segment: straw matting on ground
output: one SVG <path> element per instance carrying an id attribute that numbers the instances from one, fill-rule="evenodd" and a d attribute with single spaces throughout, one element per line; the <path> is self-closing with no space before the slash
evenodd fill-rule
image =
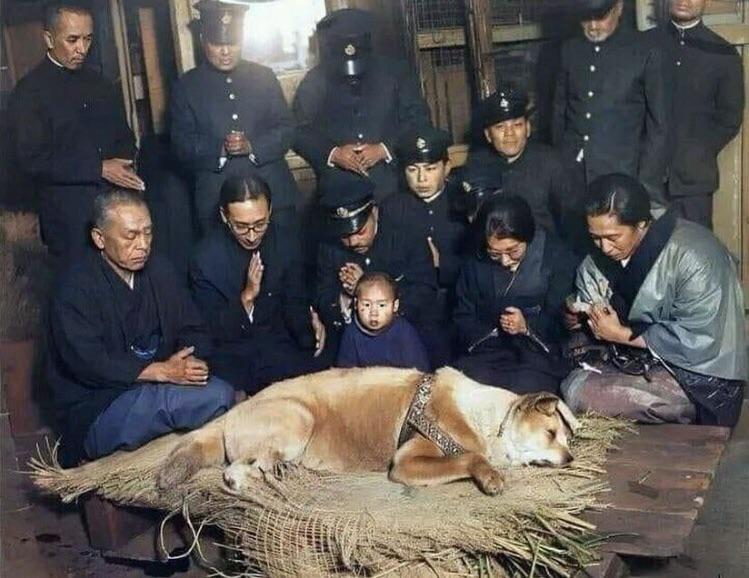
<path id="1" fill-rule="evenodd" d="M 165 493 L 156 490 L 155 477 L 158 468 L 180 437 L 170 434 L 134 452 L 121 452 L 74 469 L 61 470 L 51 449 L 31 462 L 36 486 L 69 502 L 90 491 L 117 503 L 151 507 L 186 515 L 198 535 L 200 523 L 216 525 L 223 530 L 228 548 L 242 556 L 236 576 L 454 576 L 570 576 L 581 566 L 596 559 L 596 549 L 601 540 L 592 527 L 577 516 L 586 508 L 600 507 L 597 499 L 607 487 L 602 477 L 606 451 L 628 426 L 623 421 L 587 415 L 572 445 L 576 459 L 570 467 L 559 469 L 528 467 L 509 469 L 504 492 L 495 498 L 483 495 L 470 481 L 431 488 L 410 488 L 387 481 L 385 474 L 329 474 L 294 468 L 257 483 L 241 495 L 230 493 L 223 484 L 221 468 L 204 469 L 177 492 Z"/>

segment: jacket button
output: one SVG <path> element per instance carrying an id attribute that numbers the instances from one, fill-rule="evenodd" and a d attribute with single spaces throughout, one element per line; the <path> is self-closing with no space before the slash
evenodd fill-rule
<path id="1" fill-rule="evenodd" d="M 239 118 L 238 114 L 234 113 L 231 117 L 233 120 L 237 120 Z"/>
<path id="2" fill-rule="evenodd" d="M 594 96 L 594 92 L 589 90 L 587 94 L 589 98 L 592 98 Z"/>
<path id="3" fill-rule="evenodd" d="M 232 93 L 229 94 L 229 99 L 232 100 L 236 99 L 235 98 L 235 95 Z"/>
<path id="4" fill-rule="evenodd" d="M 681 66 L 681 61 L 676 61 L 676 66 Z"/>
<path id="5" fill-rule="evenodd" d="M 590 65 L 589 69 L 591 72 L 595 72 L 596 68 L 595 65 Z"/>
<path id="6" fill-rule="evenodd" d="M 589 135 L 584 135 L 583 140 L 587 142 L 587 141 L 591 140 L 590 139 Z"/>
<path id="7" fill-rule="evenodd" d="M 601 48 L 600 46 L 596 45 L 594 48 L 594 50 L 596 53 L 600 52 Z"/>
<path id="8" fill-rule="evenodd" d="M 590 112 L 586 112 L 585 117 L 586 119 L 590 119 L 592 115 L 591 114 Z"/>
<path id="9" fill-rule="evenodd" d="M 233 81 L 231 77 L 227 77 L 226 79 L 226 83 L 231 84 Z"/>

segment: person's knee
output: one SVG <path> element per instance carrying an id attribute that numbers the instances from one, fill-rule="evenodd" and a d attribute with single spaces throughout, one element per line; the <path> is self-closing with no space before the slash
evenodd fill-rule
<path id="1" fill-rule="evenodd" d="M 227 382 L 215 376 L 209 379 L 205 390 L 211 400 L 215 401 L 218 410 L 228 411 L 234 404 L 235 396 L 235 390 L 233 386 Z"/>

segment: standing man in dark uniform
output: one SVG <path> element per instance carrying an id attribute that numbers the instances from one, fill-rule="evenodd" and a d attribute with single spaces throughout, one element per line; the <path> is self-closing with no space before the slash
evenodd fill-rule
<path id="1" fill-rule="evenodd" d="M 433 365 L 440 365 L 445 361 L 447 340 L 438 327 L 439 312 L 437 304 L 437 279 L 432 256 L 427 244 L 413 235 L 409 229 L 398 225 L 380 213 L 373 196 L 374 185 L 367 179 L 341 174 L 331 176 L 321 183 L 321 204 L 327 216 L 325 226 L 330 240 L 319 245 L 317 264 L 317 296 L 318 310 L 325 324 L 328 336 L 337 346 L 342 328 L 352 320 L 353 298 L 358 280 L 366 272 L 385 272 L 397 282 L 399 290 L 400 311 L 418 330 L 431 356 Z"/>
<path id="2" fill-rule="evenodd" d="M 398 172 L 393 156 L 395 138 L 405 129 L 430 123 L 429 110 L 421 95 L 417 77 L 405 64 L 372 54 L 372 15 L 366 11 L 355 9 L 344 9 L 333 12 L 318 23 L 317 32 L 320 49 L 320 64 L 308 72 L 297 91 L 293 106 L 298 125 L 294 149 L 312 165 L 319 179 L 327 172 L 349 171 L 367 176 L 375 183 L 374 197 L 378 201 L 397 190 Z"/>
<path id="3" fill-rule="evenodd" d="M 224 3 L 213 0 L 201 0 L 196 6 L 200 12 L 201 38 L 206 61 L 182 76 L 173 88 L 171 107 L 171 142 L 177 156 L 195 175 L 195 202 L 198 218 L 203 234 L 217 223 L 219 191 L 225 179 L 231 175 L 257 174 L 268 183 L 274 198 L 274 219 L 279 227 L 295 226 L 298 189 L 284 157 L 293 139 L 293 121 L 278 81 L 271 69 L 240 58 L 245 5 Z"/>
<path id="4" fill-rule="evenodd" d="M 654 204 L 665 205 L 664 186 L 668 156 L 668 119 L 670 103 L 663 58 L 660 50 L 641 33 L 629 29 L 621 23 L 623 0 L 585 0 L 580 2 L 584 15 L 581 22 L 583 36 L 569 40 L 562 47 L 560 69 L 556 84 L 551 138 L 570 167 L 578 167 L 573 173 L 586 184 L 599 176 L 612 173 L 622 173 L 635 177 L 645 185 Z"/>
<path id="5" fill-rule="evenodd" d="M 255 393 L 271 382 L 323 369 L 325 363 L 317 361 L 325 345 L 325 330 L 316 313 L 311 311 L 303 282 L 303 266 L 297 236 L 280 230 L 275 226 L 270 189 L 260 178 L 249 176 L 230 176 L 221 187 L 219 214 L 224 226 L 215 229 L 199 243 L 190 267 L 190 281 L 193 297 L 203 314 L 213 337 L 214 353 L 210 360 L 214 374 L 231 383 L 236 389 Z"/>
<path id="6" fill-rule="evenodd" d="M 744 104 L 743 70 L 741 60 L 734 47 L 704 25 L 702 17 L 708 0 L 670 0 L 670 21 L 650 32 L 664 50 L 674 87 L 672 105 L 672 151 L 668 183 L 669 201 L 680 216 L 712 229 L 713 194 L 719 185 L 717 158 L 720 151 L 738 132 L 742 123 Z"/>
<path id="7" fill-rule="evenodd" d="M 509 85 L 501 87 L 481 103 L 479 110 L 480 121 L 488 146 L 478 147 L 469 153 L 465 174 L 465 179 L 473 186 L 501 191 L 523 198 L 530 206 L 535 222 L 549 232 L 561 233 L 564 218 L 573 208 L 575 203 L 568 176 L 557 152 L 545 145 L 529 141 L 531 133 L 527 94 Z"/>
<path id="8" fill-rule="evenodd" d="M 112 185 L 137 190 L 145 190 L 145 184 L 135 173 L 132 167 L 136 152 L 134 139 L 123 114 L 121 99 L 106 79 L 84 65 L 93 40 L 93 20 L 89 10 L 69 5 L 55 5 L 47 9 L 44 36 L 48 53 L 41 63 L 19 82 L 10 99 L 9 108 L 16 157 L 22 170 L 36 182 L 40 191 L 40 217 L 42 236 L 58 268 L 63 266 L 90 244 L 88 233 L 94 200 L 98 194 Z"/>

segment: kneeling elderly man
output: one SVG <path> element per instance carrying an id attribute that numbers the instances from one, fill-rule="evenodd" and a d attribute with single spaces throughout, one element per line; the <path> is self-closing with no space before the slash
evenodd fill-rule
<path id="1" fill-rule="evenodd" d="M 232 387 L 209 374 L 209 368 L 203 360 L 208 354 L 209 339 L 186 288 L 168 263 L 151 255 L 152 227 L 149 211 L 141 194 L 131 191 L 113 190 L 96 197 L 91 237 L 97 250 L 84 255 L 66 274 L 52 300 L 50 315 L 49 355 L 47 371 L 62 435 L 60 460 L 63 467 L 73 466 L 83 458 L 94 459 L 120 449 L 134 449 L 156 437 L 172 431 L 194 429 L 229 409 L 235 396 Z"/>

